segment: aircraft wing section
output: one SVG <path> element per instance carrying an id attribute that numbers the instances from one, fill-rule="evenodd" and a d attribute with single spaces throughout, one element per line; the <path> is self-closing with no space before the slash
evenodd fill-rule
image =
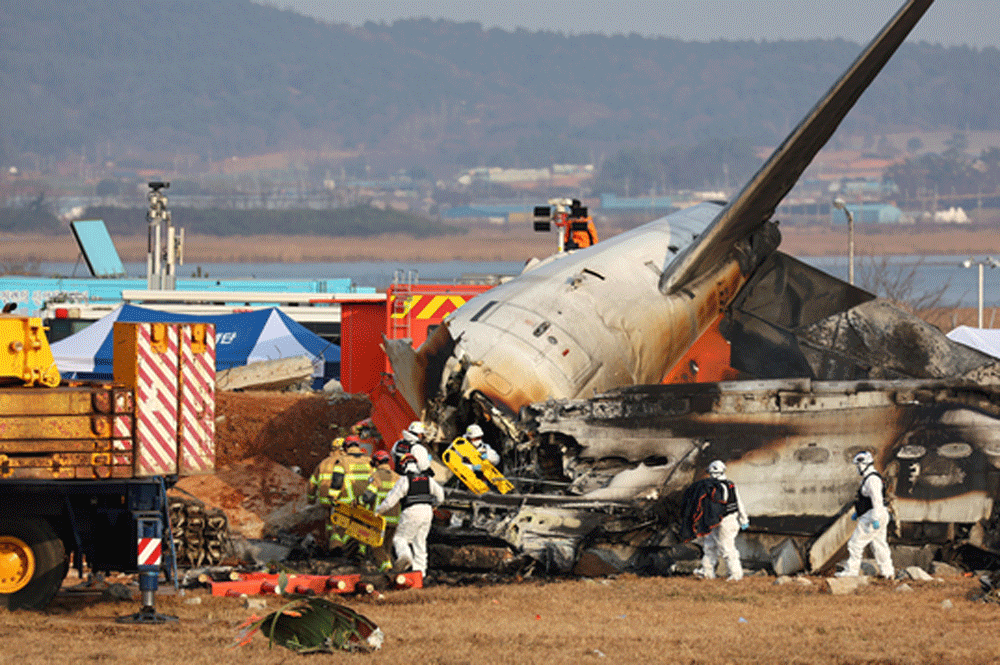
<path id="1" fill-rule="evenodd" d="M 910 313 L 777 250 L 763 263 L 732 305 L 723 333 L 730 343 L 730 362 L 732 367 L 756 378 L 809 378 L 821 380 L 846 380 L 956 377 L 994 364 L 989 356 L 951 341 L 939 330 Z"/>
<path id="2" fill-rule="evenodd" d="M 660 291 L 669 295 L 676 292 L 693 279 L 726 258 L 737 242 L 747 238 L 770 218 L 776 208 L 864 91 L 931 5 L 934 0 L 909 0 L 896 14 L 827 93 L 806 116 L 732 202 L 723 209 L 698 241 L 676 257 L 661 275 Z"/>

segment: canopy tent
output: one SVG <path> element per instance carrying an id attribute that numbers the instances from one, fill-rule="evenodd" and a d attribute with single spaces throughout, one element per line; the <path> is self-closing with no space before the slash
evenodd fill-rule
<path id="1" fill-rule="evenodd" d="M 946 335 L 950 340 L 970 347 L 996 358 L 1000 358 L 1000 329 L 989 329 L 977 328 L 963 325 L 955 328 Z"/>
<path id="2" fill-rule="evenodd" d="M 202 322 L 216 324 L 216 370 L 220 371 L 261 361 L 307 355 L 314 361 L 314 386 L 320 386 L 330 379 L 339 378 L 340 348 L 328 342 L 275 308 L 221 315 L 185 315 L 124 304 L 80 332 L 50 345 L 56 364 L 65 379 L 108 380 L 113 379 L 113 322 Z"/>

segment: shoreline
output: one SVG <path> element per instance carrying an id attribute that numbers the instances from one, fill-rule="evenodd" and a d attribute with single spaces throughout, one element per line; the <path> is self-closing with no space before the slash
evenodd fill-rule
<path id="1" fill-rule="evenodd" d="M 434 262 L 453 261 L 489 261 L 522 262 L 551 253 L 556 247 L 555 233 L 539 234 L 526 229 L 476 227 L 464 235 L 421 239 L 408 236 L 390 235 L 367 238 L 348 238 L 266 235 L 227 238 L 194 234 L 187 235 L 184 251 L 185 264 L 210 263 L 278 263 L 393 261 Z M 979 255 L 1000 252 L 997 231 L 988 229 L 943 228 L 930 230 L 901 227 L 889 231 L 855 232 L 855 255 Z M 4 267 L 35 262 L 75 262 L 80 252 L 68 231 L 62 238 L 39 234 L 1 235 L 0 265 Z M 784 227 L 780 250 L 793 256 L 847 256 L 847 229 L 826 227 Z M 140 263 L 146 261 L 146 236 L 119 236 L 113 240 L 124 263 Z"/>

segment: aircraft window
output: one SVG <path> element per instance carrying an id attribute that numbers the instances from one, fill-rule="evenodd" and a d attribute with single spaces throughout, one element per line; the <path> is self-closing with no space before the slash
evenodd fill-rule
<path id="1" fill-rule="evenodd" d="M 918 459 L 923 457 L 926 453 L 926 449 L 922 446 L 910 444 L 903 447 L 897 452 L 897 457 L 901 459 Z"/>
<path id="2" fill-rule="evenodd" d="M 769 466 L 776 464 L 779 459 L 778 453 L 772 450 L 760 450 L 756 451 L 753 451 L 744 458 L 749 464 L 756 467 Z"/>
<path id="3" fill-rule="evenodd" d="M 940 456 L 951 459 L 955 459 L 964 458 L 970 456 L 972 452 L 972 448 L 969 444 L 962 442 L 954 442 L 939 446 L 937 451 Z"/>
<path id="4" fill-rule="evenodd" d="M 826 463 L 830 458 L 830 453 L 826 448 L 817 447 L 814 443 L 808 446 L 797 450 L 794 455 L 796 460 L 802 463 L 811 464 L 819 464 Z"/>
<path id="5" fill-rule="evenodd" d="M 532 334 L 536 337 L 540 337 L 550 326 L 550 322 L 547 321 L 540 324 L 533 330 Z"/>
<path id="6" fill-rule="evenodd" d="M 555 337 L 551 335 L 547 337 L 547 341 L 550 343 L 554 345 L 558 344 L 558 340 Z"/>
<path id="7" fill-rule="evenodd" d="M 497 304 L 498 301 L 490 301 L 477 312 L 471 319 L 473 321 L 477 321 L 492 307 Z"/>

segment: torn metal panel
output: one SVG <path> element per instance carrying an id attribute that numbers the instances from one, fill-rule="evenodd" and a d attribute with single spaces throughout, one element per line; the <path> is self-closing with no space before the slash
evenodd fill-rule
<path id="1" fill-rule="evenodd" d="M 940 378 L 957 376 L 995 362 L 990 356 L 951 341 L 935 327 L 883 300 L 873 300 L 798 330 L 799 337 L 814 348 L 838 354 L 853 361 L 856 365 L 869 367 L 868 376 L 872 378 L 910 377 L 915 378 Z M 823 372 L 816 353 L 812 357 L 813 368 L 818 377 Z"/>
<path id="2" fill-rule="evenodd" d="M 760 268 L 734 303 L 722 332 L 731 343 L 731 363 L 733 367 L 759 378 L 783 378 L 798 376 L 824 380 L 844 380 L 910 378 L 939 378 L 959 376 L 994 363 L 989 356 L 951 341 L 937 329 L 916 316 L 777 251 Z"/>

